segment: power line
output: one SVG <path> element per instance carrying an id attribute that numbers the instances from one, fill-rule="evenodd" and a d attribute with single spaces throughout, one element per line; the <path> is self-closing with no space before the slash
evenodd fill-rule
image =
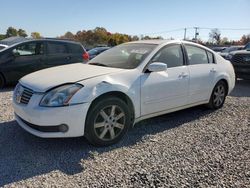
<path id="1" fill-rule="evenodd" d="M 250 28 L 216 28 L 218 27 L 213 28 L 203 27 L 198 27 L 201 29 L 206 29 L 204 30 L 208 29 L 207 30 L 213 29 L 226 30 L 240 30 L 244 31 L 245 30 L 249 30 L 250 32 Z"/>

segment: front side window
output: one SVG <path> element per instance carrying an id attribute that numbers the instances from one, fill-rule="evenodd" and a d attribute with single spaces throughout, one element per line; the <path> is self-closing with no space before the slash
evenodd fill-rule
<path id="1" fill-rule="evenodd" d="M 61 42 L 48 42 L 48 53 L 51 54 L 62 54 L 67 53 L 67 49 L 66 44 L 65 44 Z"/>
<path id="2" fill-rule="evenodd" d="M 209 63 L 207 55 L 206 50 L 203 49 L 198 47 L 187 45 L 186 44 L 186 49 L 188 57 L 188 60 L 190 65 L 203 64 L 207 64 Z"/>
<path id="3" fill-rule="evenodd" d="M 94 65 L 110 67 L 125 69 L 133 69 L 139 66 L 142 61 L 150 54 L 157 45 L 153 44 L 135 43 L 126 43 L 128 44 L 123 44 L 112 48 L 109 50 L 102 53 L 91 60 L 89 62 L 90 65 Z"/>
<path id="4" fill-rule="evenodd" d="M 154 62 L 161 62 L 167 64 L 167 66 L 168 68 L 180 66 L 183 66 L 183 55 L 181 47 L 181 45 L 170 45 L 172 46 L 167 46 L 162 49 L 155 55 L 151 61 Z"/>
<path id="5" fill-rule="evenodd" d="M 26 43 L 18 46 L 14 49 L 13 48 L 13 53 L 17 56 L 25 56 L 40 55 L 44 54 L 44 44 L 41 42 L 34 42 L 30 43 Z"/>

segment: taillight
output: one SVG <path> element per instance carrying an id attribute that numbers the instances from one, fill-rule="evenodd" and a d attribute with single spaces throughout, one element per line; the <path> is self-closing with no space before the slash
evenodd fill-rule
<path id="1" fill-rule="evenodd" d="M 84 52 L 82 56 L 84 60 L 88 61 L 89 60 L 89 56 L 88 52 Z"/>

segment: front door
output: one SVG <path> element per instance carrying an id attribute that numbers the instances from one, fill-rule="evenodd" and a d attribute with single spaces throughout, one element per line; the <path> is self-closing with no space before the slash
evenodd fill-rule
<path id="1" fill-rule="evenodd" d="M 13 48 L 11 52 L 13 55 L 13 60 L 7 64 L 6 63 L 5 70 L 7 78 L 6 79 L 10 82 L 14 82 L 21 78 L 22 77 L 28 74 L 39 70 L 43 68 L 43 64 L 45 59 L 44 54 L 44 43 L 42 42 L 37 41 L 35 42 L 27 42 L 19 45 Z"/>
<path id="2" fill-rule="evenodd" d="M 187 98 L 189 83 L 189 72 L 187 67 L 184 63 L 183 52 L 180 44 L 168 45 L 160 50 L 152 59 L 151 62 L 159 62 L 166 63 L 168 67 L 166 71 L 156 72 L 146 72 L 142 74 L 141 79 L 141 116 L 147 115 L 183 106 L 187 104 Z"/>

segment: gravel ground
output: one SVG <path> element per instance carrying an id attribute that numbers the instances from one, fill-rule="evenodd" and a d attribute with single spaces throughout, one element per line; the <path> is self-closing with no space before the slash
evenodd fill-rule
<path id="1" fill-rule="evenodd" d="M 120 143 L 110 147 L 102 148 L 96 148 L 88 144 L 84 138 L 58 139 L 42 139 L 31 135 L 22 130 L 13 119 L 13 111 L 11 105 L 12 89 L 1 91 L 0 94 L 0 186 L 7 187 L 250 187 L 250 81 L 239 80 L 233 93 L 227 98 L 225 105 L 222 109 L 215 111 L 208 110 L 201 106 L 147 120 L 137 124 Z"/>

